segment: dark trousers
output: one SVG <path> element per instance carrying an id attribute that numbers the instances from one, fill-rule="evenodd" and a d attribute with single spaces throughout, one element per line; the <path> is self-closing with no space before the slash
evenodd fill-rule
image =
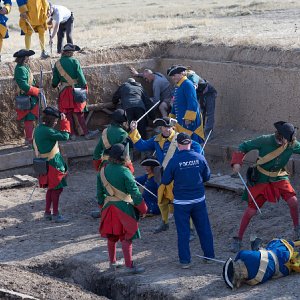
<path id="1" fill-rule="evenodd" d="M 73 44 L 72 31 L 73 33 L 73 26 L 74 18 L 72 13 L 70 17 L 65 23 L 60 23 L 59 28 L 57 34 L 57 52 L 60 53 L 61 51 L 63 40 L 66 32 L 67 43 L 69 43 Z"/>
<path id="2" fill-rule="evenodd" d="M 199 237 L 201 247 L 205 256 L 211 258 L 215 257 L 214 253 L 213 238 L 209 220 L 205 201 L 201 201 L 203 202 L 192 204 L 188 204 L 184 205 L 174 204 L 174 215 L 178 238 L 178 251 L 180 263 L 187 264 L 191 262 L 191 257 L 189 244 L 190 230 L 190 218 L 192 218 L 195 228 Z"/>
<path id="3" fill-rule="evenodd" d="M 138 107 L 132 107 L 134 108 L 130 108 L 126 109 L 126 113 L 129 125 L 130 125 L 131 121 L 135 120 L 135 121 L 139 119 L 145 112 L 146 111 L 142 108 Z M 147 125 L 147 116 L 146 116 L 138 123 L 138 127 L 137 128 L 142 138 L 143 139 L 147 139 L 147 133 L 146 129 Z"/>

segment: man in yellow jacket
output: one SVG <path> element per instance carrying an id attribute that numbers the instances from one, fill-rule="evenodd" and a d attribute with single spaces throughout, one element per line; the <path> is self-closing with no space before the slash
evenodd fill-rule
<path id="1" fill-rule="evenodd" d="M 12 3 L 11 0 L 4 0 L 2 1 L 0 0 L 0 63 L 1 61 L 1 55 L 3 40 L 4 39 L 9 37 L 6 23 L 8 19 L 5 15 L 6 15 L 10 12 Z M 1 2 L 3 2 L 3 7 L 1 6 Z"/>
<path id="2" fill-rule="evenodd" d="M 49 56 L 45 49 L 45 33 L 47 29 L 47 16 L 49 8 L 49 4 L 47 0 L 17 0 L 18 8 L 19 6 L 20 18 L 19 25 L 22 31 L 21 34 L 25 35 L 25 46 L 27 50 L 31 49 L 31 38 L 33 31 L 39 33 L 39 38 L 41 50 L 41 58 L 48 58 Z"/>

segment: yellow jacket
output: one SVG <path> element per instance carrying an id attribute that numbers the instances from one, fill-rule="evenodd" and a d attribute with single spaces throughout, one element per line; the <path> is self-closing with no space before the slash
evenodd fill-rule
<path id="1" fill-rule="evenodd" d="M 47 30 L 47 13 L 49 8 L 49 4 L 47 0 L 19 0 L 21 1 L 17 1 L 19 6 L 19 10 L 21 14 L 26 12 L 28 17 L 28 20 L 32 27 L 36 30 L 36 28 L 34 27 L 41 26 L 46 30 Z M 25 32 L 23 33 L 27 33 L 31 31 L 30 27 L 26 21 L 22 18 L 20 18 L 19 24 L 20 28 Z"/>

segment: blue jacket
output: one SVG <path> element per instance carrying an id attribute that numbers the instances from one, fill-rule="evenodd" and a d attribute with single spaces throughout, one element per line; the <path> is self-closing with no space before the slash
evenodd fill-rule
<path id="1" fill-rule="evenodd" d="M 279 239 L 274 239 L 268 243 L 265 249 L 270 250 L 275 254 L 278 260 L 279 266 L 279 270 L 282 276 L 286 276 L 289 275 L 290 271 L 286 265 L 290 259 L 292 254 L 283 242 Z M 246 267 L 248 272 L 248 276 L 247 280 L 250 280 L 256 277 L 259 269 L 261 259 L 261 255 L 259 251 L 243 250 L 236 255 L 235 261 L 239 260 L 243 261 Z M 268 264 L 263 278 L 261 283 L 263 283 L 270 279 L 275 275 L 276 271 L 275 261 L 270 253 L 268 253 Z M 290 241 L 286 242 L 290 245 L 289 248 L 294 248 L 294 243 Z"/>
<path id="2" fill-rule="evenodd" d="M 155 151 L 155 155 L 158 161 L 159 161 L 161 165 L 167 152 L 169 148 L 171 142 L 175 133 L 175 131 L 174 131 L 169 138 L 165 138 L 160 134 L 151 138 L 147 140 L 143 140 L 142 138 L 137 139 L 137 140 L 132 137 L 130 133 L 129 136 L 132 140 L 136 149 L 142 152 L 145 151 Z M 191 147 L 195 152 L 199 153 L 203 150 L 200 144 L 194 141 L 192 141 L 192 143 Z M 175 153 L 179 152 L 177 148 Z"/>
<path id="3" fill-rule="evenodd" d="M 174 188 L 173 186 L 174 199 L 179 200 L 188 200 L 199 199 L 205 196 L 204 183 L 210 179 L 210 170 L 204 156 L 192 150 L 181 150 L 176 153 L 170 161 L 167 166 L 163 174 L 161 183 L 167 185 L 174 180 Z"/>
<path id="4" fill-rule="evenodd" d="M 157 198 L 152 195 L 147 191 L 143 190 L 142 196 L 146 203 L 148 208 L 148 213 L 153 214 L 160 214 L 160 210 L 159 210 Z M 143 185 L 154 194 L 157 195 L 158 188 L 158 184 L 155 181 L 153 176 L 149 176 L 146 174 L 143 175 L 135 178 L 136 181 Z"/>
<path id="5" fill-rule="evenodd" d="M 204 137 L 202 119 L 198 102 L 195 88 L 191 81 L 186 78 L 188 77 L 183 77 L 177 84 L 175 88 L 174 97 L 174 103 L 171 110 L 170 117 L 176 118 L 177 122 L 176 127 L 177 132 L 185 132 L 191 135 L 192 139 L 202 144 Z M 184 124 L 186 119 L 192 122 L 188 125 Z"/>
<path id="6" fill-rule="evenodd" d="M 5 15 L 0 14 L 0 36 L 2 36 L 4 38 L 8 38 L 8 32 L 7 28 L 6 23 L 8 19 Z M 9 13 L 12 5 L 12 1 L 10 0 L 0 0 L 0 7 L 2 6 L 1 3 L 2 1 L 4 5 L 8 10 L 8 14 Z"/>

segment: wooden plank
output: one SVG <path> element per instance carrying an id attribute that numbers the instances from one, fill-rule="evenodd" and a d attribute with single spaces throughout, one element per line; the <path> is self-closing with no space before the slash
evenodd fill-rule
<path id="1" fill-rule="evenodd" d="M 239 178 L 234 178 L 229 175 L 222 175 L 220 176 L 212 174 L 211 179 L 207 182 L 204 184 L 210 187 L 214 187 L 216 188 L 223 189 L 227 190 L 232 191 L 238 194 L 242 194 L 244 190 L 244 186 L 240 180 Z"/>
<path id="2" fill-rule="evenodd" d="M 38 181 L 37 178 L 33 177 L 29 175 L 22 175 L 16 174 L 18 175 L 13 175 L 13 179 L 14 178 L 20 181 L 22 184 L 26 185 L 30 184 L 28 185 L 33 185 Z"/>
<path id="3" fill-rule="evenodd" d="M 14 290 L 9 290 L 2 288 L 0 290 L 0 294 L 1 298 L 4 297 L 6 297 L 2 299 L 20 299 L 27 300 L 25 299 L 32 300 L 38 300 L 38 298 L 32 297 L 32 296 L 17 292 L 13 291 Z"/>
<path id="4" fill-rule="evenodd" d="M 5 179 L 0 179 L 0 191 L 1 189 L 5 189 L 12 188 L 17 186 L 21 186 L 21 182 L 19 180 L 12 178 L 3 178 Z"/>
<path id="5" fill-rule="evenodd" d="M 31 176 L 27 175 L 15 175 L 12 177 L 1 179 L 0 180 L 0 190 L 23 186 L 32 186 L 36 184 L 37 180 L 37 179 Z"/>

